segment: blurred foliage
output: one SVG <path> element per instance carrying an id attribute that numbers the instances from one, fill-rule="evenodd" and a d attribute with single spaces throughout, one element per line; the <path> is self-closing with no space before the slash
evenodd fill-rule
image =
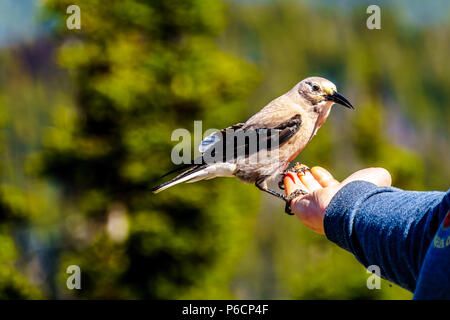
<path id="1" fill-rule="evenodd" d="M 173 166 L 170 161 L 171 133 L 176 128 L 192 128 L 194 119 L 204 119 L 204 125 L 220 127 L 237 121 L 246 115 L 241 106 L 256 82 L 255 71 L 246 63 L 220 51 L 214 41 L 224 25 L 223 5 L 216 1 L 112 1 L 107 5 L 102 1 L 77 1 L 83 12 L 83 31 L 75 35 L 65 27 L 63 19 L 58 37 L 62 43 L 58 51 L 58 62 L 67 69 L 77 88 L 76 100 L 77 108 L 62 106 L 54 110 L 53 123 L 44 136 L 44 150 L 41 154 L 43 173 L 59 183 L 63 189 L 70 212 L 66 213 L 65 241 L 69 247 L 61 256 L 60 277 L 65 278 L 65 266 L 76 263 L 83 271 L 83 289 L 78 296 L 85 298 L 177 298 L 206 296 L 220 298 L 231 297 L 228 287 L 236 260 L 243 252 L 258 204 L 255 190 L 248 190 L 248 200 L 238 196 L 250 188 L 235 181 L 205 183 L 181 188 L 156 196 L 149 191 L 158 181 L 158 177 Z M 48 5 L 57 13 L 75 2 L 71 1 L 48 1 Z"/>
<path id="2" fill-rule="evenodd" d="M 447 55 L 450 48 L 450 24 L 409 25 L 386 4 L 382 12 L 382 30 L 368 30 L 365 26 L 365 6 L 361 3 L 346 11 L 325 1 L 237 1 L 224 3 L 216 0 L 115 1 L 47 0 L 40 17 L 57 24 L 52 33 L 32 42 L 0 49 L 0 149 L 0 298 L 128 298 L 371 299 L 411 298 L 411 294 L 383 280 L 381 290 L 366 289 L 367 272 L 352 256 L 283 213 L 283 204 L 234 179 L 219 179 L 176 187 L 155 196 L 149 191 L 171 167 L 172 130 L 179 128 L 193 129 L 193 120 L 203 120 L 203 130 L 223 127 L 243 120 L 306 76 L 317 75 L 331 79 L 357 108 L 353 113 L 335 106 L 329 119 L 298 159 L 311 166 L 320 164 L 341 179 L 361 167 L 382 166 L 391 172 L 395 187 L 422 190 L 449 188 L 450 164 L 445 158 L 449 154 L 450 82 L 447 77 Z M 66 289 L 66 268 L 74 263 L 82 269 L 82 291 Z M 80 5 L 82 30 L 66 30 L 66 7 L 71 4 Z"/>

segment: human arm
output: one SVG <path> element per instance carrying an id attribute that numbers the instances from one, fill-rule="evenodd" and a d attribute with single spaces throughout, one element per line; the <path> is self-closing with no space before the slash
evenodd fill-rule
<path id="1" fill-rule="evenodd" d="M 289 174 L 284 181 L 288 195 L 298 187 L 312 192 L 308 195 L 299 197 L 292 201 L 292 211 L 312 230 L 326 235 L 328 239 L 354 254 L 364 266 L 379 265 L 383 277 L 398 284 L 407 289 L 414 291 L 424 257 L 435 234 L 448 209 L 441 206 L 445 192 L 423 192 L 405 191 L 390 187 L 390 175 L 386 170 L 379 168 L 371 168 L 358 171 L 339 184 L 325 169 L 315 167 L 303 175 Z"/>

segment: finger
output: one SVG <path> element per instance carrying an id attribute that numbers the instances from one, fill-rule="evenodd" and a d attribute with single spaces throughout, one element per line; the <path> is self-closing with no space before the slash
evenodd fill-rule
<path id="1" fill-rule="evenodd" d="M 298 176 L 300 180 L 306 188 L 307 191 L 313 192 L 317 190 L 322 188 L 322 187 L 319 183 L 308 170 L 303 173 L 298 173 Z"/>
<path id="2" fill-rule="evenodd" d="M 297 175 L 298 174 L 296 174 L 292 172 L 288 172 L 285 176 L 284 180 L 284 184 L 286 193 L 286 195 L 289 195 L 294 191 L 298 189 L 302 189 L 305 190 L 305 188 L 304 186 Z"/>
<path id="3" fill-rule="evenodd" d="M 316 166 L 312 168 L 311 169 L 311 173 L 313 176 L 319 183 L 322 187 L 327 187 L 333 185 L 335 185 L 339 183 L 331 174 L 330 172 L 325 169 L 321 167 Z"/>
<path id="4" fill-rule="evenodd" d="M 378 186 L 390 186 L 392 181 L 391 180 L 391 175 L 386 169 L 382 168 L 367 168 L 358 171 L 354 173 L 344 180 L 342 184 L 346 184 L 353 181 L 360 180 L 370 182 Z"/>

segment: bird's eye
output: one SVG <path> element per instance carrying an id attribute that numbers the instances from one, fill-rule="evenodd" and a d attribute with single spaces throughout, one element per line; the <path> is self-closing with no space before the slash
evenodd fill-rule
<path id="1" fill-rule="evenodd" d="M 313 91 L 319 91 L 320 89 L 320 87 L 316 84 L 315 83 L 312 87 Z"/>

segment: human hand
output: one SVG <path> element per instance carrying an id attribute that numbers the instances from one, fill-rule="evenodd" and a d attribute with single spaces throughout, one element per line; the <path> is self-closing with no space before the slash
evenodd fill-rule
<path id="1" fill-rule="evenodd" d="M 378 186 L 391 186 L 391 177 L 388 171 L 382 168 L 368 168 L 357 171 L 340 183 L 324 168 L 315 166 L 309 171 L 296 173 L 292 172 L 287 173 L 284 179 L 285 189 L 287 196 L 297 189 L 301 189 L 309 192 L 309 194 L 296 197 L 291 202 L 291 208 L 293 213 L 310 229 L 320 234 L 324 234 L 324 217 L 325 211 L 334 195 L 344 186 L 352 181 L 361 180 L 373 183 Z"/>

